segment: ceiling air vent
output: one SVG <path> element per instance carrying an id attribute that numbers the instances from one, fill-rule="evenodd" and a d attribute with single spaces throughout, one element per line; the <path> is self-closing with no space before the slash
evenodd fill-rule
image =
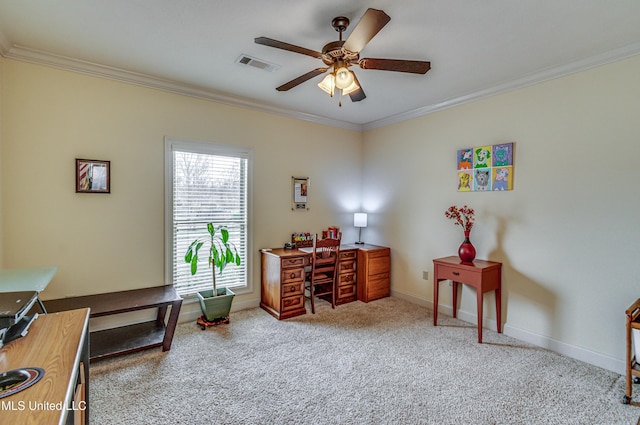
<path id="1" fill-rule="evenodd" d="M 280 69 L 280 66 L 276 64 L 267 62 L 263 60 L 255 58 L 245 54 L 241 54 L 235 62 L 241 64 L 250 66 L 270 72 L 274 72 Z"/>

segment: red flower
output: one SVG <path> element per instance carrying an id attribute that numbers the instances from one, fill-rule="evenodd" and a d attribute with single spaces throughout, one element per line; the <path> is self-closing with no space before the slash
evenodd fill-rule
<path id="1" fill-rule="evenodd" d="M 462 226 L 465 231 L 470 231 L 474 224 L 475 212 L 473 209 L 465 205 L 460 208 L 453 206 L 449 207 L 449 209 L 445 211 L 445 217 L 455 220 L 455 224 Z"/>

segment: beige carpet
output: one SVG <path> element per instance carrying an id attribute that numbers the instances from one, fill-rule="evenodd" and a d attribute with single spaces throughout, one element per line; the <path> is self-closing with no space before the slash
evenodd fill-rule
<path id="1" fill-rule="evenodd" d="M 636 425 L 640 416 L 640 385 L 635 385 L 632 405 L 623 405 L 624 377 L 490 331 L 484 330 L 484 344 L 477 344 L 476 326 L 445 316 L 438 320 L 443 326 L 433 327 L 431 310 L 394 298 L 388 298 L 367 304 L 355 302 L 332 309 L 327 303 L 319 301 L 316 313 L 279 322 L 258 308 L 232 313 L 231 324 L 203 331 L 194 323 L 178 325 L 171 351 L 163 353 L 158 349 L 97 363 L 91 367 L 91 422 L 96 425 L 143 424 L 516 424 L 619 424 Z"/>

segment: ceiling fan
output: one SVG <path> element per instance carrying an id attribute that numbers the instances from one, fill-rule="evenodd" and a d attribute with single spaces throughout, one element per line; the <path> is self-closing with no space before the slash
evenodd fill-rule
<path id="1" fill-rule="evenodd" d="M 306 55 L 322 60 L 326 66 L 315 69 L 292 80 L 276 88 L 277 91 L 287 91 L 321 74 L 332 71 L 317 85 L 333 97 L 335 89 L 340 89 L 342 95 L 348 94 L 353 102 L 360 101 L 367 98 L 353 71 L 348 68 L 357 64 L 360 68 L 420 74 L 426 74 L 430 68 L 430 62 L 424 61 L 371 58 L 360 59 L 360 52 L 369 42 L 391 19 L 384 11 L 375 9 L 369 8 L 355 27 L 347 39 L 343 42 L 342 37 L 350 22 L 348 18 L 341 16 L 334 18 L 331 23 L 332 27 L 339 32 L 339 40 L 327 44 L 322 48 L 322 52 L 308 49 L 266 37 L 255 38 L 255 43 Z"/>

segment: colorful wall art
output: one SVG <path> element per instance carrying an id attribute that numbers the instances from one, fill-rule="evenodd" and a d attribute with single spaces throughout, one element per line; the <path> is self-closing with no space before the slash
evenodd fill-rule
<path id="1" fill-rule="evenodd" d="M 457 151 L 457 187 L 459 192 L 504 191 L 513 189 L 514 155 L 514 143 L 502 143 L 504 144 L 488 145 L 462 149 Z"/>

